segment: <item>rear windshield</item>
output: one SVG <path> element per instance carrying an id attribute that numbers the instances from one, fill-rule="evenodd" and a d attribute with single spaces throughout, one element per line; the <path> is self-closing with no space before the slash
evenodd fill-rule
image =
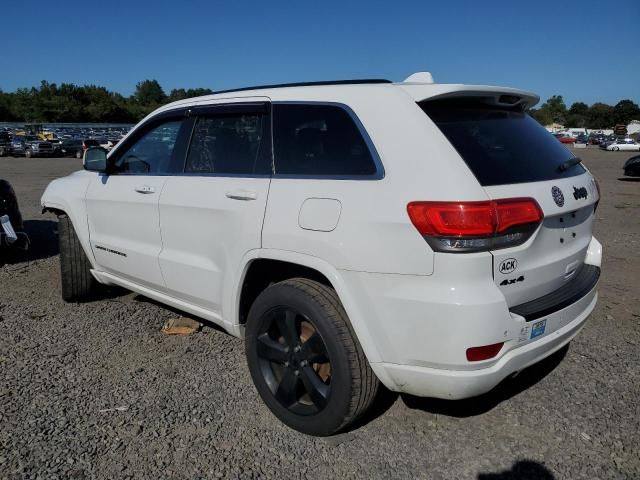
<path id="1" fill-rule="evenodd" d="M 542 181 L 570 177 L 582 174 L 586 170 L 578 163 L 564 170 L 560 166 L 576 156 L 528 114 L 516 110 L 496 107 L 472 101 L 447 100 L 421 102 L 419 105 L 435 123 L 462 157 L 481 185 L 488 186 Z"/>

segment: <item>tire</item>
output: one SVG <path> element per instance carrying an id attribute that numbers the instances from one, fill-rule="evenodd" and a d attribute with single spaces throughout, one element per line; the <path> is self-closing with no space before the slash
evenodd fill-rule
<path id="1" fill-rule="evenodd" d="M 70 302 L 76 302 L 90 299 L 94 291 L 97 284 L 90 271 L 91 265 L 80 243 L 71 221 L 66 215 L 61 215 L 58 221 L 58 230 L 60 257 L 61 285 L 61 291 L 63 300 Z"/>
<path id="2" fill-rule="evenodd" d="M 5 147 L 0 147 L 0 157 L 4 157 L 6 155 L 6 151 Z"/>
<path id="3" fill-rule="evenodd" d="M 74 156 L 78 159 L 82 159 L 83 155 L 81 151 L 79 149 Z"/>
<path id="4" fill-rule="evenodd" d="M 338 296 L 333 289 L 315 281 L 295 277 L 270 286 L 259 295 L 251 307 L 246 325 L 245 348 L 249 370 L 259 394 L 269 409 L 286 425 L 305 434 L 320 436 L 332 435 L 348 426 L 364 414 L 373 402 L 380 387 L 379 381 L 371 369 Z"/>
<path id="5" fill-rule="evenodd" d="M 620 150 L 619 147 L 614 147 L 613 150 L 615 151 L 619 151 Z"/>
<path id="6" fill-rule="evenodd" d="M 25 152 L 25 157 L 28 158 L 32 158 L 33 156 L 33 154 L 31 150 L 30 149 L 26 149 Z"/>

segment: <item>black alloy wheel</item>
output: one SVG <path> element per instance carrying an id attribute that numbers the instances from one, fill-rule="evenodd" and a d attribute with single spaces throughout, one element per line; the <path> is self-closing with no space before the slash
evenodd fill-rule
<path id="1" fill-rule="evenodd" d="M 329 286 L 307 278 L 293 278 L 273 284 L 260 293 L 250 308 L 245 329 L 245 348 L 248 366 L 257 391 L 271 412 L 288 426 L 306 434 L 321 436 L 331 435 L 348 426 L 366 412 L 376 396 L 380 383 L 371 368 L 354 332 L 350 321 L 335 290 Z"/>
<path id="2" fill-rule="evenodd" d="M 309 318 L 290 307 L 282 306 L 271 309 L 263 315 L 261 331 L 257 338 L 257 351 L 262 375 L 271 392 L 282 406 L 290 411 L 299 415 L 311 415 L 319 412 L 326 407 L 331 391 L 331 364 L 325 343 Z"/>

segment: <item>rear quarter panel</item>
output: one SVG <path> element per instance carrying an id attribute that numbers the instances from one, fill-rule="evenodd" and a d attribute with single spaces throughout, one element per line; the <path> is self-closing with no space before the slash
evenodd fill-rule
<path id="1" fill-rule="evenodd" d="M 483 200 L 488 197 L 452 146 L 406 92 L 397 88 L 373 85 L 350 89 L 343 88 L 332 91 L 325 88 L 300 89 L 299 97 L 286 99 L 292 101 L 328 102 L 347 105 L 355 114 L 366 131 L 384 167 L 384 177 L 379 180 L 354 180 L 281 178 L 276 175 L 271 183 L 263 233 L 263 247 L 292 251 L 322 258 L 339 269 L 383 273 L 431 275 L 434 267 L 432 251 L 410 222 L 406 209 L 407 203 L 417 200 Z M 300 228 L 299 219 L 302 205 L 309 198 L 335 199 L 341 203 L 341 212 L 337 226 L 331 231 L 318 231 Z"/>

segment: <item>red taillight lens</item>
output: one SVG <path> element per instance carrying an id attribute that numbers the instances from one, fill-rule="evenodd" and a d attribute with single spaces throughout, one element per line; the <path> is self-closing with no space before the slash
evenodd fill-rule
<path id="1" fill-rule="evenodd" d="M 422 235 L 435 236 L 488 236 L 495 232 L 497 222 L 494 209 L 490 202 L 469 202 L 465 203 L 449 202 L 410 202 L 407 207 L 408 214 L 413 224 Z"/>
<path id="2" fill-rule="evenodd" d="M 495 357 L 499 353 L 503 346 L 504 342 L 478 347 L 471 347 L 466 350 L 466 356 L 467 360 L 471 362 L 476 361 L 480 361 L 489 359 Z"/>
<path id="3" fill-rule="evenodd" d="M 516 198 L 477 202 L 412 202 L 407 205 L 407 212 L 413 224 L 435 250 L 443 251 L 469 252 L 516 245 L 524 242 L 537 227 L 543 217 L 542 211 L 536 201 L 530 198 Z"/>
<path id="4" fill-rule="evenodd" d="M 522 225 L 539 223 L 543 217 L 541 209 L 535 200 L 531 199 L 505 199 L 492 202 L 495 206 L 497 212 L 498 224 L 497 233 L 501 233 L 505 232 L 511 228 Z"/>

